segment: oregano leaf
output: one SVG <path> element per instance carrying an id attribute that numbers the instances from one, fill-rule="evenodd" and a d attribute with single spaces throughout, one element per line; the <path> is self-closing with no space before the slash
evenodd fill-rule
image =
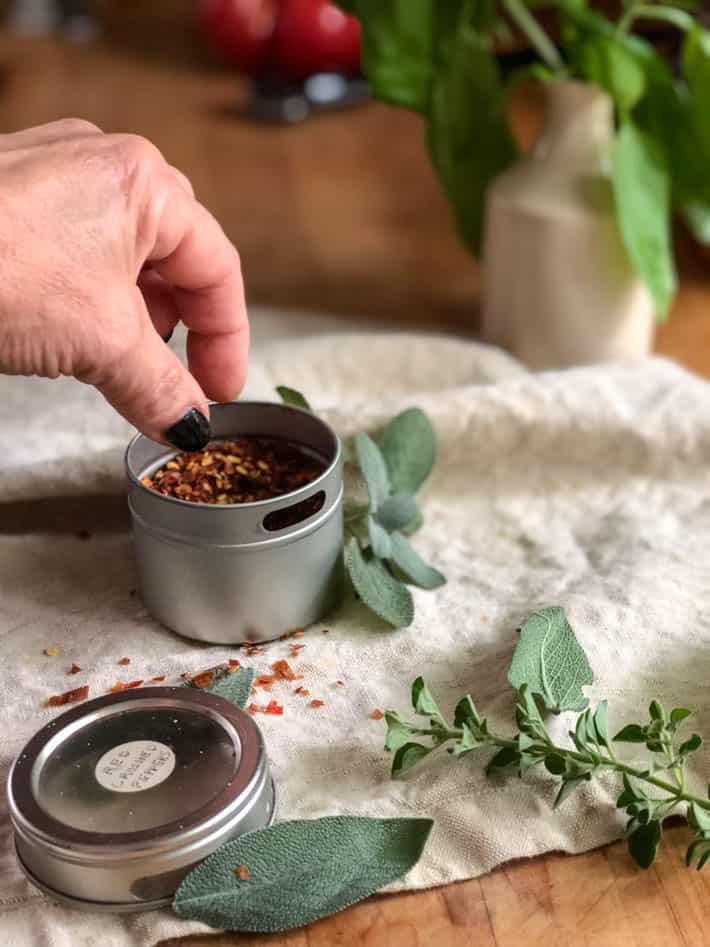
<path id="1" fill-rule="evenodd" d="M 579 644 L 567 619 L 564 609 L 560 607 L 547 607 L 534 612 L 522 626 L 519 640 L 514 653 L 508 676 L 509 683 L 518 690 L 526 683 L 531 692 L 540 696 L 549 710 L 556 712 L 567 710 L 581 711 L 587 707 L 588 701 L 580 688 L 593 683 L 593 674 L 585 653 Z"/>
<path id="2" fill-rule="evenodd" d="M 400 532 L 393 532 L 391 536 L 391 557 L 395 564 L 408 579 L 415 585 L 423 589 L 432 590 L 442 586 L 446 583 L 446 578 L 437 570 L 426 563 L 413 548 L 406 537 Z"/>
<path id="3" fill-rule="evenodd" d="M 411 737 L 415 730 L 411 725 L 401 719 L 395 711 L 386 711 L 385 715 L 385 719 L 387 726 L 387 731 L 385 739 L 385 749 L 391 752 L 395 752 L 402 746 L 411 740 Z"/>
<path id="4" fill-rule="evenodd" d="M 454 727 L 461 727 L 463 723 L 467 723 L 472 726 L 477 727 L 481 726 L 481 720 L 475 707 L 475 705 L 470 695 L 467 695 L 456 704 L 454 719 Z"/>
<path id="5" fill-rule="evenodd" d="M 370 499 L 370 506 L 372 511 L 376 511 L 388 496 L 390 492 L 390 483 L 385 461 L 379 448 L 371 438 L 365 432 L 359 432 L 355 438 L 355 446 L 358 463 L 366 483 Z"/>
<path id="6" fill-rule="evenodd" d="M 276 390 L 284 404 L 295 406 L 311 411 L 311 407 L 306 398 L 298 391 L 287 386 L 276 386 Z"/>
<path id="7" fill-rule="evenodd" d="M 697 734 L 693 734 L 690 738 L 682 743 L 679 748 L 678 752 L 680 756 L 685 756 L 699 749 L 702 743 L 701 737 Z"/>
<path id="8" fill-rule="evenodd" d="M 655 820 L 651 820 L 633 830 L 628 838 L 628 848 L 631 855 L 639 866 L 644 869 L 649 868 L 655 859 L 661 836 L 661 824 Z"/>
<path id="9" fill-rule="evenodd" d="M 624 727 L 613 737 L 613 741 L 617 742 L 642 743 L 646 742 L 646 729 L 638 724 L 629 724 Z"/>
<path id="10" fill-rule="evenodd" d="M 436 439 L 430 421 L 421 409 L 413 407 L 397 415 L 384 429 L 381 440 L 381 449 L 387 466 L 392 492 L 414 494 L 431 473 L 436 459 Z"/>
<path id="11" fill-rule="evenodd" d="M 405 875 L 419 861 L 433 824 L 431 819 L 374 819 L 346 816 L 285 822 L 242 836 L 224 845 L 186 876 L 178 888 L 173 903 L 174 910 L 181 917 L 200 921 L 216 928 L 249 932 L 280 932 L 304 926 L 358 902 Z M 242 881 L 234 871 L 240 865 L 246 866 L 249 877 Z"/>
<path id="12" fill-rule="evenodd" d="M 434 698 L 425 683 L 423 678 L 420 676 L 413 682 L 411 698 L 413 707 L 416 713 L 423 716 L 433 717 L 443 722 L 443 717 Z"/>
<path id="13" fill-rule="evenodd" d="M 491 758 L 486 767 L 486 775 L 490 776 L 496 771 L 519 765 L 520 761 L 520 754 L 515 748 L 509 747 L 503 747 Z"/>
<path id="14" fill-rule="evenodd" d="M 395 754 L 392 766 L 392 776 L 394 777 L 414 767 L 417 763 L 431 752 L 433 748 L 414 742 L 409 742 L 399 747 Z"/>
<path id="15" fill-rule="evenodd" d="M 409 494 L 399 493 L 386 499 L 377 511 L 378 522 L 389 532 L 402 529 L 415 521 L 419 513 L 415 498 Z"/>
<path id="16" fill-rule="evenodd" d="M 347 543 L 345 560 L 346 568 L 354 588 L 364 604 L 377 615 L 394 627 L 404 627 L 410 625 L 414 616 L 414 606 L 410 590 L 392 575 L 380 560 L 366 556 L 360 549 L 358 542 L 353 538 Z"/>
<path id="17" fill-rule="evenodd" d="M 676 727 L 684 720 L 691 715 L 691 711 L 686 708 L 675 708 L 671 711 L 670 718 L 671 723 Z"/>
<path id="18" fill-rule="evenodd" d="M 553 809 L 557 809 L 580 785 L 587 781 L 585 777 L 574 777 L 563 782 L 553 803 Z"/>
<path id="19" fill-rule="evenodd" d="M 390 536 L 380 523 L 371 514 L 368 518 L 368 534 L 373 554 L 379 559 L 390 559 L 392 552 L 392 546 Z"/>

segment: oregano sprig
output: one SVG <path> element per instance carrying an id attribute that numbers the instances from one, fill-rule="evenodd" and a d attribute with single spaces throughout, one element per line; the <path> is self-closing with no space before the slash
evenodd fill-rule
<path id="1" fill-rule="evenodd" d="M 344 513 L 345 543 L 345 566 L 355 592 L 368 608 L 393 627 L 407 627 L 414 618 L 414 604 L 409 585 L 429 590 L 436 589 L 445 583 L 445 577 L 422 559 L 408 539 L 423 523 L 415 494 L 429 476 L 436 460 L 436 439 L 431 423 L 421 409 L 414 407 L 401 412 L 387 424 L 378 442 L 364 432 L 357 433 L 346 459 L 357 464 L 367 491 L 367 503 L 346 503 Z M 280 385 L 277 390 L 285 403 L 312 410 L 302 393 Z"/>
<path id="2" fill-rule="evenodd" d="M 647 721 L 628 724 L 610 738 L 607 700 L 601 700 L 593 709 L 581 693 L 580 686 L 593 683 L 588 661 L 561 607 L 535 611 L 523 626 L 508 678 L 517 690 L 515 713 L 517 731 L 510 736 L 493 732 L 468 694 L 455 707 L 453 725 L 447 721 L 421 676 L 412 685 L 412 704 L 415 714 L 428 719 L 424 722 L 403 720 L 394 710 L 385 712 L 387 728 L 385 748 L 394 753 L 392 775 L 400 776 L 445 743 L 450 754 L 458 758 L 479 749 L 494 751 L 487 764 L 487 774 L 512 768 L 521 776 L 529 769 L 540 765 L 560 781 L 553 808 L 562 804 L 576 789 L 604 771 L 620 776 L 621 790 L 615 805 L 627 815 L 626 836 L 630 853 L 639 866 L 647 868 L 653 863 L 661 837 L 663 821 L 684 807 L 691 835 L 686 860 L 701 869 L 710 858 L 710 802 L 708 796 L 699 796 L 688 789 L 686 768 L 689 756 L 700 748 L 702 740 L 697 733 L 683 739 L 678 732 L 691 713 L 687 708 L 677 707 L 668 712 L 656 699 L 650 702 Z M 579 711 L 574 728 L 568 731 L 568 743 L 557 743 L 550 734 L 544 712 L 571 710 Z M 614 744 L 641 744 L 649 754 L 645 762 L 632 764 L 618 758 Z"/>

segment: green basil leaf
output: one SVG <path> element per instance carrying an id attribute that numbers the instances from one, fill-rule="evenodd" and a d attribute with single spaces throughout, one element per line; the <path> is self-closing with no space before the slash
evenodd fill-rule
<path id="1" fill-rule="evenodd" d="M 411 545 L 408 540 L 402 533 L 395 532 L 390 536 L 391 544 L 391 556 L 393 561 L 410 582 L 423 589 L 432 590 L 445 584 L 446 580 L 442 573 L 425 563 Z"/>
<path id="2" fill-rule="evenodd" d="M 621 232 L 634 269 L 649 288 L 659 317 L 666 317 L 676 286 L 676 280 L 670 238 L 670 183 L 664 155 L 654 140 L 632 121 L 628 120 L 621 125 L 614 148 L 613 172 L 614 194 Z"/>
<path id="3" fill-rule="evenodd" d="M 312 410 L 310 405 L 304 396 L 297 390 L 284 386 L 277 386 L 276 390 L 284 404 L 300 407 L 310 411 Z"/>
<path id="4" fill-rule="evenodd" d="M 356 435 L 355 440 L 356 453 L 359 466 L 367 485 L 372 510 L 375 511 L 388 496 L 390 492 L 390 483 L 386 464 L 380 449 L 367 434 L 361 432 Z"/>
<path id="5" fill-rule="evenodd" d="M 514 688 L 521 690 L 527 683 L 529 692 L 540 696 L 548 709 L 557 712 L 568 710 L 583 711 L 588 705 L 581 688 L 593 683 L 593 674 L 585 653 L 579 644 L 567 619 L 564 609 L 559 607 L 548 607 L 533 613 L 523 625 L 507 678 Z"/>
<path id="6" fill-rule="evenodd" d="M 436 71 L 432 85 L 426 135 L 429 153 L 444 191 L 453 207 L 457 230 L 463 242 L 476 256 L 480 254 L 486 196 L 491 181 L 515 159 L 517 151 L 510 129 L 505 109 L 505 93 L 488 34 L 472 26 L 459 27 L 455 42 L 451 44 L 446 65 Z"/>
<path id="7" fill-rule="evenodd" d="M 658 821 L 652 820 L 635 829 L 628 837 L 628 846 L 630 854 L 639 866 L 645 869 L 649 868 L 655 859 L 661 836 L 661 826 Z"/>
<path id="8" fill-rule="evenodd" d="M 409 742 L 399 747 L 395 754 L 392 766 L 392 776 L 395 777 L 412 768 L 432 751 L 433 748 L 412 742 Z"/>
<path id="9" fill-rule="evenodd" d="M 430 421 L 421 409 L 414 407 L 404 411 L 391 420 L 384 429 L 381 440 L 381 450 L 387 468 L 392 494 L 404 493 L 414 495 L 430 474 L 436 461 L 436 439 Z"/>
<path id="10" fill-rule="evenodd" d="M 378 522 L 389 532 L 402 529 L 415 521 L 419 514 L 415 498 L 411 494 L 400 493 L 387 498 L 378 510 L 377 515 Z"/>
<path id="11" fill-rule="evenodd" d="M 698 750 L 702 743 L 701 737 L 697 734 L 693 734 L 690 738 L 682 743 L 679 748 L 678 752 L 680 756 L 685 756 Z"/>
<path id="12" fill-rule="evenodd" d="M 216 928 L 249 932 L 279 932 L 301 927 L 360 901 L 405 875 L 419 861 L 433 824 L 430 819 L 371 819 L 359 817 L 339 816 L 311 820 L 284 822 L 243 836 L 223 846 L 191 872 L 178 887 L 173 903 L 174 910 L 181 917 L 200 921 Z M 234 872 L 239 865 L 247 866 L 249 878 L 241 881 Z"/>
<path id="13" fill-rule="evenodd" d="M 592 33 L 584 38 L 577 46 L 572 48 L 577 66 L 584 77 L 608 92 L 618 109 L 623 113 L 629 112 L 641 98 L 645 90 L 646 76 L 643 67 L 623 43 L 614 35 Z"/>
<path id="14" fill-rule="evenodd" d="M 390 559 L 392 552 L 392 546 L 389 534 L 371 514 L 368 518 L 368 524 L 369 538 L 373 554 L 379 559 Z"/>
<path id="15" fill-rule="evenodd" d="M 394 627 L 404 627 L 410 625 L 414 616 L 414 607 L 411 594 L 406 586 L 393 577 L 381 561 L 363 554 L 356 539 L 351 539 L 346 548 L 345 565 L 355 590 L 364 604 L 377 615 Z"/>

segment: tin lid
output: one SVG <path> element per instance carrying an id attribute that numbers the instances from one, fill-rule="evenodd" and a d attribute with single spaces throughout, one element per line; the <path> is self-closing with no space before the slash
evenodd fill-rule
<path id="1" fill-rule="evenodd" d="M 9 808 L 21 857 L 38 882 L 80 900 L 93 885 L 92 866 L 104 880 L 115 870 L 117 882 L 127 874 L 144 882 L 152 873 L 157 877 L 186 870 L 236 834 L 269 824 L 273 813 L 273 793 L 261 734 L 252 718 L 230 702 L 200 690 L 182 687 L 151 687 L 104 696 L 68 710 L 40 730 L 25 747 L 13 765 L 8 782 Z M 135 900 L 135 892 L 129 885 L 126 900 Z"/>

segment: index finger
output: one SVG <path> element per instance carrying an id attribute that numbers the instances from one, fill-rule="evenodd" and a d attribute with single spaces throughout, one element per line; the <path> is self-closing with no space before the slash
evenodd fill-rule
<path id="1" fill-rule="evenodd" d="M 242 391 L 246 378 L 249 343 L 249 329 L 239 255 L 213 216 L 172 179 L 165 183 L 167 194 L 158 217 L 154 244 L 147 257 L 161 277 L 173 286 L 180 318 L 188 328 L 187 352 L 189 368 L 209 398 L 221 402 L 233 400 Z"/>

